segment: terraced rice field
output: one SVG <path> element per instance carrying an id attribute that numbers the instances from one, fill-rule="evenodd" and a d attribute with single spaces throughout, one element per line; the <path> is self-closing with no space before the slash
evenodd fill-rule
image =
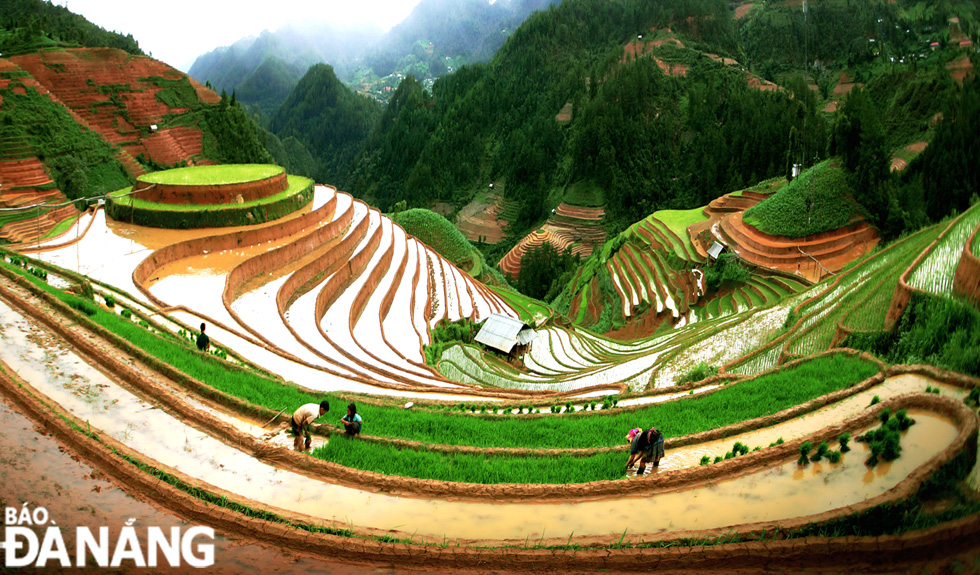
<path id="1" fill-rule="evenodd" d="M 908 281 L 909 286 L 937 295 L 949 297 L 952 293 L 952 287 L 954 272 L 960 260 L 966 241 L 980 222 L 980 207 L 974 206 L 959 217 L 953 225 L 909 276 Z"/>
<path id="2" fill-rule="evenodd" d="M 975 455 L 976 414 L 962 402 L 977 381 L 936 371 L 888 367 L 870 357 L 835 349 L 839 330 L 879 329 L 901 276 L 944 230 L 936 225 L 869 255 L 858 264 L 813 286 L 783 276 L 757 277 L 726 295 L 698 305 L 700 277 L 674 271 L 671 262 L 696 262 L 699 254 L 659 219 L 641 221 L 607 264 L 628 313 L 643 302 L 676 318 L 674 328 L 628 343 L 592 334 L 521 294 L 489 289 L 414 238 L 380 212 L 342 192 L 318 185 L 312 205 L 271 225 L 218 230 L 152 231 L 91 214 L 66 236 L 80 238 L 73 246 L 50 242 L 32 263 L 50 270 L 47 283 L 7 261 L 0 265 L 0 391 L 33 419 L 58 430 L 110 474 L 162 506 L 207 502 L 207 517 L 238 537 L 266 539 L 292 551 L 381 566 L 399 558 L 404 567 L 627 572 L 640 561 L 669 566 L 740 568 L 765 555 L 770 567 L 783 572 L 818 553 L 805 540 L 770 538 L 774 529 L 801 537 L 817 533 L 852 554 L 840 566 L 821 552 L 821 565 L 842 569 L 873 548 L 887 565 L 900 565 L 911 548 L 925 558 L 944 554 L 930 546 L 937 535 L 967 541 L 974 532 L 943 522 L 932 533 L 898 521 L 872 533 L 853 518 L 882 504 L 907 504 L 925 478 L 960 454 Z M 521 318 L 537 327 L 537 337 L 521 360 L 508 359 L 474 345 L 451 345 L 436 366 L 426 364 L 423 348 L 440 320 L 485 319 L 494 312 Z M 864 464 L 869 448 L 858 442 L 835 463 L 796 464 L 803 442 L 835 444 L 844 431 L 856 436 L 877 427 L 883 411 L 907 408 L 918 423 L 904 433 L 901 458 L 873 469 Z M 664 431 L 667 451 L 660 466 L 626 470 L 625 430 L 652 425 Z M 285 419 L 297 406 L 329 397 L 333 409 L 315 425 L 312 454 L 292 452 Z M 335 413 L 352 400 L 365 419 L 362 437 L 344 438 Z M 204 321 L 217 355 L 197 352 L 185 334 Z M 677 385 L 701 365 L 717 368 L 722 375 Z M 97 302 L 74 293 L 82 275 L 94 280 Z M 910 530 L 895 553 L 879 552 L 898 530 Z M 718 537 L 746 538 L 733 544 Z"/>

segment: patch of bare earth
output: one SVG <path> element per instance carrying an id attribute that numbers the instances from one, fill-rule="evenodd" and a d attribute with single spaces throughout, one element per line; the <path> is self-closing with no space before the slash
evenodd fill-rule
<path id="1" fill-rule="evenodd" d="M 745 17 L 751 10 L 755 5 L 755 4 L 751 2 L 747 2 L 741 4 L 736 7 L 734 14 L 734 19 L 738 20 Z"/>
<path id="2" fill-rule="evenodd" d="M 567 102 L 562 108 L 556 116 L 555 120 L 559 123 L 566 123 L 572 120 L 573 103 Z"/>
<path id="3" fill-rule="evenodd" d="M 965 79 L 973 73 L 973 65 L 968 56 L 964 55 L 962 57 L 947 63 L 946 66 L 954 80 L 961 84 L 963 83 Z"/>
<path id="4" fill-rule="evenodd" d="M 920 141 L 904 147 L 901 153 L 892 158 L 890 167 L 891 171 L 902 171 L 908 166 L 908 162 L 922 152 L 928 146 L 928 142 Z"/>
<path id="5" fill-rule="evenodd" d="M 498 243 L 503 239 L 506 222 L 497 218 L 500 212 L 499 197 L 490 195 L 485 201 L 472 201 L 461 209 L 456 219 L 456 227 L 471 241 L 481 241 L 492 244 Z"/>

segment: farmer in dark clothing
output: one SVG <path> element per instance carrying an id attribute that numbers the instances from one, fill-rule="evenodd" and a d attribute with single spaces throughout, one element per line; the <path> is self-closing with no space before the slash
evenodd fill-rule
<path id="1" fill-rule="evenodd" d="M 664 436 L 653 426 L 647 430 L 637 428 L 630 431 L 626 438 L 630 443 L 630 455 L 625 468 L 629 469 L 638 461 L 637 475 L 642 475 L 648 462 L 653 462 L 653 466 L 657 467 L 664 454 Z"/>
<path id="2" fill-rule="evenodd" d="M 205 333 L 206 325 L 202 322 L 200 326 L 200 333 L 197 337 L 196 342 L 197 348 L 201 351 L 207 352 L 209 350 L 210 342 L 210 338 Z"/>

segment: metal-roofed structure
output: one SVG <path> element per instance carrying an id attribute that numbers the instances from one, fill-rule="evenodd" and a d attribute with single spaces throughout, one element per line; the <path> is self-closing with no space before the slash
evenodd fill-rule
<path id="1" fill-rule="evenodd" d="M 708 250 L 708 255 L 714 260 L 716 260 L 724 249 L 726 247 L 718 241 L 714 241 L 712 245 Z"/>
<path id="2" fill-rule="evenodd" d="M 514 350 L 515 346 L 522 347 L 528 346 L 536 336 L 536 332 L 527 324 L 520 320 L 501 314 L 492 314 L 485 322 L 476 336 L 475 341 L 503 352 L 509 354 Z"/>

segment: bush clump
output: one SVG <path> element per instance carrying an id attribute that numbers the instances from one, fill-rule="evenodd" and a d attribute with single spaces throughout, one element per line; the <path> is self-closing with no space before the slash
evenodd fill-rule
<path id="1" fill-rule="evenodd" d="M 683 385 L 688 383 L 701 381 L 711 376 L 717 375 L 718 369 L 716 366 L 712 366 L 702 361 L 676 381 L 675 385 Z"/>
<path id="2" fill-rule="evenodd" d="M 778 192 L 744 212 L 743 221 L 770 235 L 783 237 L 798 238 L 838 229 L 848 224 L 859 212 L 858 204 L 851 198 L 852 189 L 844 168 L 832 166 L 832 160 L 828 160 L 806 171 Z"/>

